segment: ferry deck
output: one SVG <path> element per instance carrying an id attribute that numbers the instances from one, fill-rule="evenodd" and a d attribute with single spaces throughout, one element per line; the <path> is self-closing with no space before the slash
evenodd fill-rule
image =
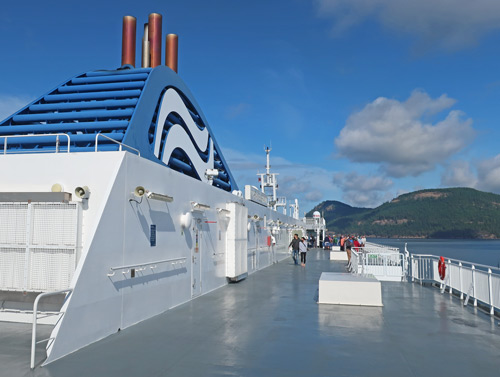
<path id="1" fill-rule="evenodd" d="M 38 346 L 35 371 L 29 369 L 31 324 L 0 324 L 0 332 L 6 336 L 0 347 L 0 376 L 152 376 L 433 376 L 497 376 L 500 363 L 500 328 L 498 319 L 472 306 L 465 307 L 459 299 L 432 287 L 414 283 L 382 282 L 383 307 L 370 307 L 317 304 L 318 281 L 322 272 L 345 272 L 344 263 L 330 261 L 328 252 L 313 248 L 308 254 L 307 267 L 295 266 L 290 258 L 251 275 L 243 281 L 225 286 L 120 332 L 41 368 L 45 350 L 43 346 Z M 39 325 L 39 338 L 50 335 L 50 327 Z"/>

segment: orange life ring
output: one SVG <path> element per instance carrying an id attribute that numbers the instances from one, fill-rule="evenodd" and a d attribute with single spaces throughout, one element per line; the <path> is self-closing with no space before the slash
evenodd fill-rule
<path id="1" fill-rule="evenodd" d="M 444 257 L 441 256 L 438 263 L 438 270 L 441 281 L 445 279 L 446 271 L 446 266 L 445 262 Z"/>

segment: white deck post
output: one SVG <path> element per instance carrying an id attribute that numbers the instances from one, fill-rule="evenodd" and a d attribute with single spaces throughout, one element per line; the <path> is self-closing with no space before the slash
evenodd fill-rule
<path id="1" fill-rule="evenodd" d="M 492 285 L 492 272 L 490 268 L 488 268 L 488 279 L 489 295 L 490 311 L 490 315 L 494 315 L 494 307 Z"/>
<path id="2" fill-rule="evenodd" d="M 477 307 L 477 301 L 475 289 L 475 267 L 473 264 L 471 269 L 472 271 L 472 290 L 474 299 L 473 306 L 476 307 Z"/>
<path id="3" fill-rule="evenodd" d="M 414 262 L 413 253 L 410 257 L 411 269 L 411 280 L 413 283 L 415 279 L 414 278 Z"/>
<path id="4" fill-rule="evenodd" d="M 462 262 L 459 262 L 459 282 L 460 294 L 460 298 L 462 301 L 464 297 L 463 294 L 463 287 L 462 270 Z"/>
<path id="5" fill-rule="evenodd" d="M 452 295 L 453 287 L 452 289 L 452 284 L 451 267 L 451 261 L 452 260 L 448 259 L 448 263 L 449 277 L 448 283 L 449 285 L 449 294 Z"/>

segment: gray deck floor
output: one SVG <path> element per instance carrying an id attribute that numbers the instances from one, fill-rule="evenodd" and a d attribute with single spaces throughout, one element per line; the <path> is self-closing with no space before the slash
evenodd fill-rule
<path id="1" fill-rule="evenodd" d="M 229 285 L 116 334 L 45 367 L 38 367 L 32 374 L 29 370 L 29 326 L 19 325 L 12 331 L 12 325 L 0 324 L 0 376 L 209 376 L 464 376 L 498 376 L 500 367 L 500 330 L 498 320 L 470 307 L 463 307 L 460 301 L 434 288 L 406 283 L 382 283 L 383 307 L 368 307 L 321 305 L 316 304 L 319 275 L 324 271 L 343 271 L 343 265 L 328 261 L 328 251 L 314 250 L 308 253 L 308 262 L 305 268 L 295 265 L 288 259 L 256 273 L 239 283 Z M 39 352 L 37 360 L 43 358 Z"/>

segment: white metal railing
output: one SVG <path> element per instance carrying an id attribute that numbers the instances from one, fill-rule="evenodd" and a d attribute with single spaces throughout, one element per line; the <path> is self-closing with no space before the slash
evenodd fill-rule
<path id="1" fill-rule="evenodd" d="M 362 273 L 360 274 L 365 274 L 363 267 L 361 263 L 361 257 L 359 253 L 355 251 L 351 250 L 350 268 L 350 272 L 357 274 Z"/>
<path id="2" fill-rule="evenodd" d="M 122 147 L 124 147 L 136 152 L 138 155 L 139 157 L 140 155 L 140 151 L 137 149 L 122 143 L 111 138 L 101 133 L 97 133 L 95 139 L 95 152 L 98 152 L 98 138 L 101 137 L 113 142 L 119 145 L 119 151 L 122 151 Z"/>
<path id="3" fill-rule="evenodd" d="M 306 218 L 305 223 L 307 228 L 311 228 L 318 225 L 318 223 L 314 220 L 316 219 L 310 218 Z"/>
<path id="4" fill-rule="evenodd" d="M 70 153 L 70 136 L 65 133 L 50 133 L 46 134 L 39 134 L 17 135 L 10 135 L 0 136 L 0 139 L 4 138 L 4 147 L 3 154 L 6 155 L 7 151 L 8 139 L 21 138 L 46 137 L 52 137 L 56 136 L 56 148 L 55 153 L 59 153 L 60 142 L 59 137 L 62 136 L 67 138 L 67 148 L 66 153 Z M 29 153 L 32 151 L 24 150 L 23 149 L 22 153 Z M 36 150 L 36 154 L 44 151 L 42 150 Z M 16 153 L 18 152 L 13 152 Z"/>
<path id="5" fill-rule="evenodd" d="M 59 153 L 60 143 L 60 137 L 66 137 L 67 141 L 66 153 L 70 153 L 70 141 L 71 143 L 70 135 L 65 133 L 48 133 L 44 134 L 38 134 L 16 135 L 10 135 L 0 136 L 0 140 L 3 139 L 3 154 L 6 155 L 7 153 L 8 139 L 23 138 L 48 137 L 56 137 L 55 146 L 55 153 Z M 106 135 L 101 133 L 97 133 L 95 139 L 95 152 L 98 152 L 98 141 L 99 137 L 104 138 L 110 141 L 119 145 L 119 151 L 122 151 L 123 147 L 135 152 L 140 156 L 140 152 L 139 150 L 128 145 L 120 142 Z M 43 152 L 52 153 L 52 151 L 46 151 L 39 149 L 31 151 L 26 150 L 11 152 L 9 153 L 41 153 Z"/>
<path id="6" fill-rule="evenodd" d="M 395 252 L 399 253 L 399 248 L 396 247 L 383 245 L 370 242 L 366 242 L 365 246 L 363 248 L 364 251 L 371 252 L 388 252 L 390 253 Z"/>
<path id="7" fill-rule="evenodd" d="M 387 281 L 403 281 L 407 273 L 406 268 L 407 264 L 406 261 L 407 255 L 395 251 L 391 251 L 381 248 L 377 251 L 367 251 L 361 247 L 356 251 L 353 247 L 351 254 L 351 266 L 354 273 L 361 274 L 369 274 L 375 276 L 378 280 Z"/>
<path id="8" fill-rule="evenodd" d="M 447 287 L 450 295 L 454 292 L 464 301 L 464 305 L 467 305 L 470 298 L 473 299 L 473 305 L 477 307 L 478 301 L 483 304 L 489 307 L 489 312 L 492 316 L 496 310 L 500 310 L 500 269 L 485 265 L 447 258 L 445 260 L 446 271 L 444 279 L 441 279 L 438 271 L 439 257 L 434 255 L 424 254 L 412 254 L 410 258 L 411 273 L 410 271 L 411 280 L 422 283 L 439 283 L 443 294 Z"/>
<path id="9" fill-rule="evenodd" d="M 174 258 L 156 261 L 137 264 L 134 264 L 116 267 L 110 267 L 110 271 L 106 276 L 111 277 L 115 275 L 116 271 L 121 270 L 126 270 L 121 273 L 126 274 L 130 272 L 131 269 L 133 269 L 137 272 L 140 272 L 146 270 L 148 266 L 152 270 L 156 269 L 158 264 L 167 263 L 171 262 L 173 266 L 178 263 L 183 263 L 186 261 L 186 257 L 182 257 L 178 258 Z"/>
<path id="10" fill-rule="evenodd" d="M 45 297 L 65 293 L 70 293 L 74 290 L 71 288 L 62 290 L 42 293 L 37 296 L 34 302 L 33 313 L 32 336 L 31 351 L 30 368 L 34 370 L 35 362 L 35 357 L 36 345 L 43 342 L 53 340 L 53 338 L 49 338 L 41 340 L 37 342 L 36 339 L 37 326 L 38 312 L 38 304 L 41 299 Z M 62 312 L 58 313 L 54 315 L 65 314 Z"/>
<path id="11" fill-rule="evenodd" d="M 286 197 L 277 197 L 276 203 L 275 205 L 279 207 L 283 207 L 284 205 L 286 208 L 286 200 L 287 202 Z"/>

